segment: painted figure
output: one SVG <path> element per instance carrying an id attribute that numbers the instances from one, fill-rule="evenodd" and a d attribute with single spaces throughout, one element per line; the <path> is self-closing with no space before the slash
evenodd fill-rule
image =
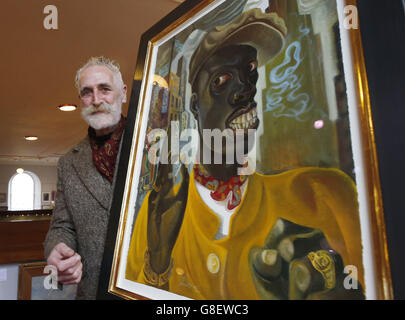
<path id="1" fill-rule="evenodd" d="M 185 167 L 181 167 L 181 183 L 175 186 L 170 176 L 173 167 L 169 164 L 160 164 L 154 188 L 145 198 L 136 219 L 127 260 L 126 278 L 195 299 L 364 299 L 362 287 L 363 277 L 361 237 L 356 188 L 352 180 L 339 170 L 314 167 L 299 168 L 272 175 L 263 175 L 257 172 L 250 175 L 239 175 L 242 164 L 226 164 L 226 151 L 222 150 L 222 164 L 205 163 L 195 164 L 190 174 Z M 213 144 L 203 139 L 203 129 L 244 130 L 244 155 L 251 150 L 249 133 L 260 126 L 254 99 L 258 77 L 257 68 L 273 58 L 281 51 L 287 31 L 282 19 L 276 13 L 264 14 L 258 8 L 244 12 L 232 21 L 207 33 L 192 57 L 189 68 L 189 79 L 192 89 L 190 109 L 198 124 L 200 155 L 209 152 L 214 156 Z M 360 282 L 356 289 L 344 288 L 349 276 L 342 271 L 349 264 L 358 268 L 358 278 L 348 279 Z"/>

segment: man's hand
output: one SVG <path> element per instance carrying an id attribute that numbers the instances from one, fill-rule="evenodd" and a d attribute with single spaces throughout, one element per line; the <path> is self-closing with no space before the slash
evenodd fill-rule
<path id="1" fill-rule="evenodd" d="M 78 254 L 64 243 L 58 243 L 54 248 L 50 254 L 47 260 L 47 265 L 52 265 L 56 267 L 58 272 L 58 281 L 65 285 L 77 284 L 80 282 L 82 275 L 82 267 L 81 256 Z"/>

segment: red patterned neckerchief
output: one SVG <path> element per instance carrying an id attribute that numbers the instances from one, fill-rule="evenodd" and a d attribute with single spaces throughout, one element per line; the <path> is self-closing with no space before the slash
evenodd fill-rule
<path id="1" fill-rule="evenodd" d="M 118 126 L 113 132 L 105 136 L 97 137 L 93 128 L 89 127 L 89 131 L 90 143 L 92 151 L 92 156 L 93 162 L 97 169 L 102 174 L 108 179 L 111 184 L 113 180 L 114 173 L 118 151 L 122 134 L 125 127 L 125 119 L 122 115 L 118 125 Z"/>
<path id="2" fill-rule="evenodd" d="M 218 201 L 222 201 L 226 200 L 230 192 L 232 192 L 232 196 L 230 200 L 227 204 L 228 210 L 232 210 L 237 207 L 240 203 L 242 198 L 241 187 L 247 179 L 246 175 L 235 176 L 230 178 L 228 181 L 222 181 L 211 176 L 209 174 L 202 166 L 198 164 L 193 167 L 195 180 L 202 185 L 211 191 L 210 195 L 214 200 Z"/>

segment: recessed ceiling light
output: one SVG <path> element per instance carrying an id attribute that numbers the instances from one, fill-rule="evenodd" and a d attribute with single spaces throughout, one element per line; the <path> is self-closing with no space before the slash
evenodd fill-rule
<path id="1" fill-rule="evenodd" d="M 66 111 L 66 112 L 70 111 L 74 111 L 78 108 L 77 107 L 76 105 L 64 104 L 66 105 L 61 105 L 57 107 L 62 111 Z"/>
<path id="2" fill-rule="evenodd" d="M 18 174 L 22 174 L 24 171 L 24 169 L 23 168 L 20 168 L 16 169 L 16 171 Z"/>
<path id="3" fill-rule="evenodd" d="M 25 140 L 30 141 L 34 141 L 38 140 L 38 137 L 36 136 L 25 136 L 25 138 L 24 136 Z"/>

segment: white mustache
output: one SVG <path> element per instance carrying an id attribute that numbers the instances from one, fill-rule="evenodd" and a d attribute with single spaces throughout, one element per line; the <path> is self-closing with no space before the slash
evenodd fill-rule
<path id="1" fill-rule="evenodd" d="M 111 105 L 106 103 L 102 103 L 97 107 L 93 105 L 91 105 L 86 108 L 82 109 L 82 116 L 86 117 L 87 116 L 91 115 L 96 112 L 100 112 L 111 113 L 112 111 L 112 107 Z"/>

